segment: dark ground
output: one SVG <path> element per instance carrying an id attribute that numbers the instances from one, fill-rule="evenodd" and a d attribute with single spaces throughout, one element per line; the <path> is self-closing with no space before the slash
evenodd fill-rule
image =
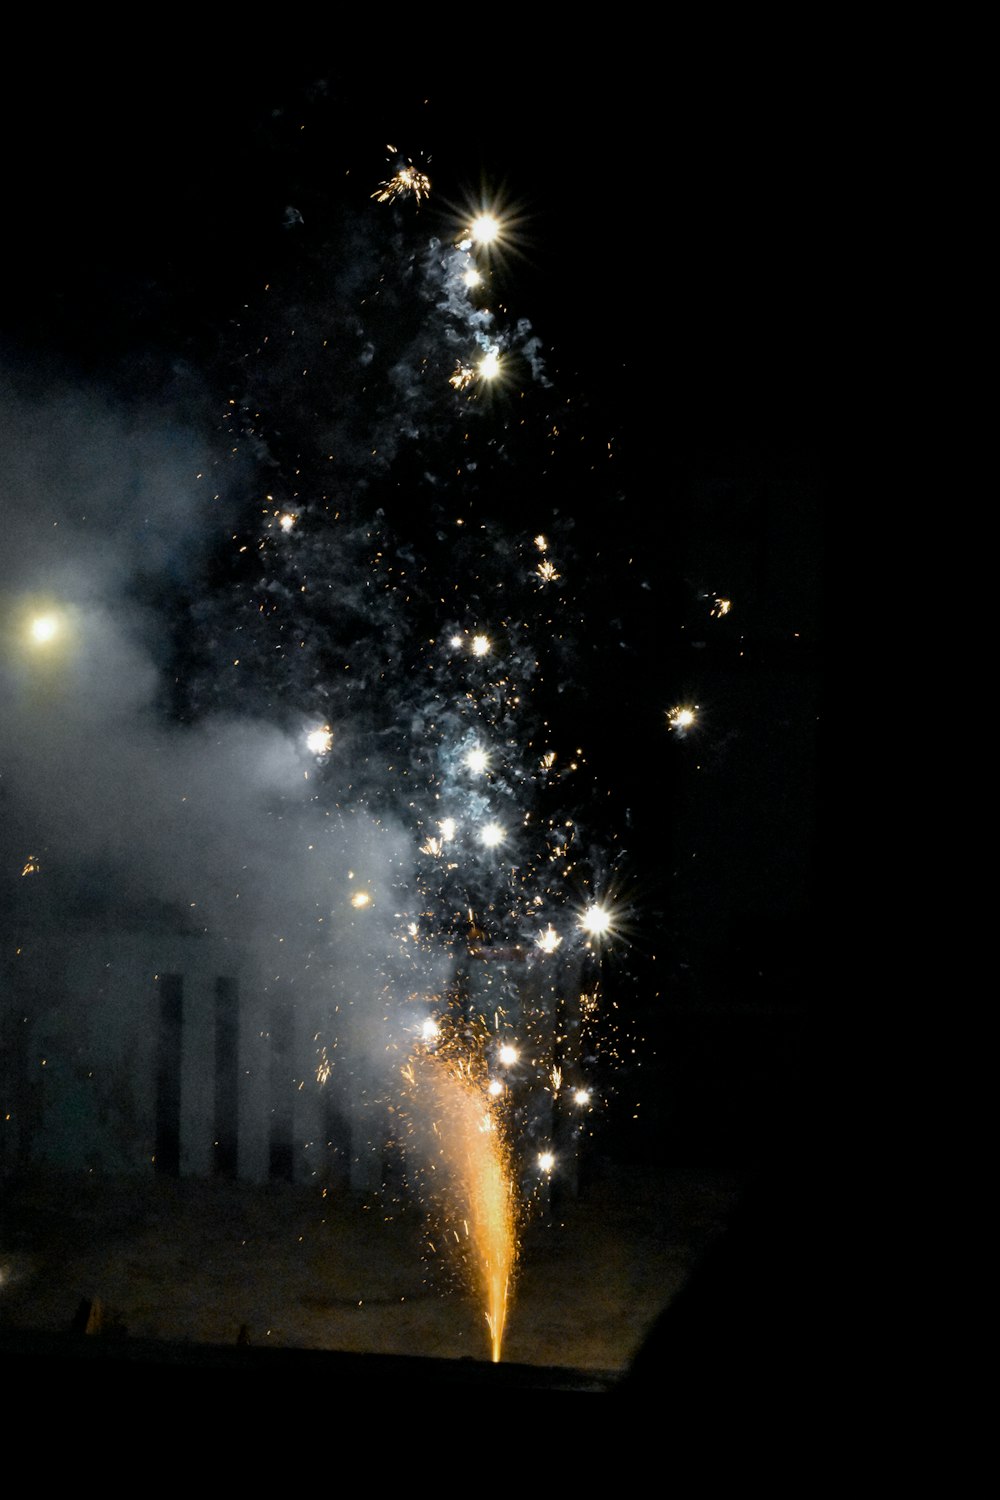
<path id="1" fill-rule="evenodd" d="M 233 1346 L 244 1324 L 252 1345 L 457 1359 L 490 1357 L 484 1316 L 448 1265 L 423 1255 L 423 1221 L 417 1209 L 390 1214 L 380 1204 L 353 1196 L 322 1199 L 314 1189 L 161 1179 L 119 1180 L 91 1176 L 38 1176 L 7 1188 L 2 1235 L 3 1330 L 67 1332 L 82 1299 L 98 1298 L 131 1338 Z M 579 1196 L 538 1214 L 524 1231 L 516 1287 L 503 1350 L 505 1361 L 619 1374 L 626 1370 L 653 1324 L 731 1217 L 739 1190 L 736 1173 L 602 1166 Z"/>

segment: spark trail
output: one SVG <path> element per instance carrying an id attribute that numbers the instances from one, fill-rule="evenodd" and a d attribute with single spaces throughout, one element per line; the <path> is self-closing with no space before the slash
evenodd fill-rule
<path id="1" fill-rule="evenodd" d="M 492 1361 L 500 1361 L 517 1252 L 517 1200 L 510 1145 L 486 1072 L 475 1052 L 467 1056 L 418 1050 L 403 1070 L 411 1109 L 409 1145 L 416 1151 L 442 1237 L 457 1245 L 468 1283 L 482 1301 L 489 1332 Z"/>

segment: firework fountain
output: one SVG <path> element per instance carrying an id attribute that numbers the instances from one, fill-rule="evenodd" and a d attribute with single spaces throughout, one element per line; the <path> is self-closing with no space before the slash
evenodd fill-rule
<path id="1" fill-rule="evenodd" d="M 264 293 L 259 325 L 246 327 L 225 421 L 238 461 L 251 452 L 268 485 L 237 544 L 233 589 L 196 608 L 196 625 L 215 647 L 191 700 L 193 713 L 225 711 L 249 693 L 299 729 L 325 837 L 346 846 L 362 823 L 396 872 L 381 891 L 354 869 L 339 934 L 328 925 L 308 941 L 307 966 L 333 965 L 339 1005 L 317 1032 L 319 1080 L 331 1088 L 359 1047 L 381 1055 L 381 1079 L 353 1089 L 397 1121 L 407 1184 L 430 1209 L 429 1249 L 451 1246 L 485 1307 L 493 1359 L 500 1355 L 524 1205 L 547 1194 L 553 1173 L 564 1172 L 601 1098 L 586 1070 L 596 1053 L 597 988 L 593 958 L 610 927 L 579 813 L 586 796 L 566 783 L 586 777 L 582 748 L 564 744 L 552 701 L 571 679 L 583 614 L 572 593 L 571 522 L 540 494 L 531 525 L 492 521 L 488 509 L 532 511 L 506 495 L 541 452 L 550 459 L 560 437 L 538 341 L 527 321 L 505 322 L 490 305 L 491 270 L 505 243 L 505 218 L 483 209 L 454 221 L 449 236 L 427 234 L 421 214 L 432 183 L 413 161 L 397 158 L 390 176 L 338 226 L 340 259 L 321 243 Z M 531 388 L 542 400 L 532 424 L 513 414 Z M 302 298 L 303 282 L 322 287 L 311 303 Z M 215 668 L 220 654 L 233 661 L 228 677 Z"/>

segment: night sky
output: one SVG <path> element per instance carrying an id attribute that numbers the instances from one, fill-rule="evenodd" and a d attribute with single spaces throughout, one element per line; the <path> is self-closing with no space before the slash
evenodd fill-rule
<path id="1" fill-rule="evenodd" d="M 822 543 L 828 445 L 839 375 L 836 347 L 837 168 L 834 138 L 811 82 L 750 75 L 710 54 L 641 64 L 630 49 L 592 43 L 572 66 L 558 50 L 527 65 L 497 39 L 501 56 L 483 80 L 407 57 L 239 62 L 188 56 L 168 80 L 96 65 L 30 65 L 8 98 L 5 273 L 0 295 L 0 375 L 10 411 L 34 411 L 34 442 L 47 444 L 44 416 L 68 396 L 108 421 L 91 475 L 114 460 L 110 429 L 153 417 L 196 462 L 227 447 L 226 403 L 259 400 L 266 413 L 256 457 L 277 492 L 292 495 L 301 454 L 305 488 L 317 486 L 307 395 L 284 382 L 288 353 L 267 377 L 245 364 L 271 317 L 263 289 L 304 320 L 333 301 L 323 277 L 365 264 L 371 216 L 397 219 L 407 254 L 428 234 L 448 241 L 468 204 L 501 202 L 512 219 L 510 252 L 495 259 L 492 297 L 539 340 L 545 374 L 500 397 L 479 426 L 509 423 L 508 455 L 496 470 L 481 464 L 471 496 L 448 486 L 432 501 L 409 498 L 439 454 L 435 409 L 389 472 L 358 491 L 359 462 L 344 481 L 356 513 L 378 504 L 398 542 L 424 557 L 456 499 L 513 536 L 554 527 L 573 559 L 577 627 L 564 683 L 546 711 L 588 759 L 579 809 L 629 902 L 627 937 L 607 959 L 609 992 L 631 1007 L 626 1052 L 618 1069 L 619 1118 L 607 1136 L 622 1153 L 724 1158 L 771 1148 L 803 1068 L 799 1030 L 817 987 L 822 818 Z M 199 633 L 169 627 L 242 584 L 232 539 L 253 532 L 245 495 L 261 487 L 241 458 L 222 491 L 222 523 L 201 526 L 185 505 L 158 525 L 156 560 L 129 571 L 130 607 L 164 623 L 148 632 L 162 677 L 158 710 L 170 721 L 195 724 L 218 687 Z M 428 202 L 373 205 L 371 193 L 407 157 L 432 178 Z M 124 490 L 106 512 L 113 552 L 133 524 Z M 697 703 L 699 720 L 686 737 L 668 729 L 668 710 Z M 347 444 L 364 403 L 354 390 L 337 435 Z M 404 303 L 380 327 L 385 340 L 405 337 Z M 565 427 L 554 459 L 544 439 L 556 419 Z M 19 581 L 16 555 L 3 576 L 8 600 Z M 5 885 L 25 850 L 6 850 Z M 652 1123 L 632 1125 L 638 1097 Z"/>

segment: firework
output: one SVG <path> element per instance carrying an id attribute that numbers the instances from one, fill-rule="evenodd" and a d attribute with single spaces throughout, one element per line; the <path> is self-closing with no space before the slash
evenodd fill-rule
<path id="1" fill-rule="evenodd" d="M 420 1166 L 426 1165 L 432 1221 L 436 1219 L 443 1241 L 457 1245 L 467 1280 L 483 1302 L 493 1362 L 500 1360 L 517 1251 L 517 1203 L 510 1147 L 501 1121 L 494 1113 L 493 1098 L 479 1057 L 451 1056 L 447 1048 L 436 1054 L 418 1050 L 403 1070 L 411 1110 L 408 1146 Z"/>
<path id="2" fill-rule="evenodd" d="M 482 657 L 490 653 L 491 647 L 491 643 L 488 637 L 481 634 L 477 634 L 472 638 L 471 647 L 472 653 L 477 657 Z"/>
<path id="3" fill-rule="evenodd" d="M 668 711 L 667 716 L 668 729 L 679 731 L 682 735 L 695 724 L 697 715 L 697 705 L 692 706 L 677 706 Z"/>
<path id="4" fill-rule="evenodd" d="M 330 751 L 333 741 L 333 735 L 328 725 L 313 729 L 306 735 L 306 744 L 309 752 L 317 756 L 323 756 Z"/>
<path id="5" fill-rule="evenodd" d="M 412 195 L 417 205 L 429 195 L 431 184 L 429 178 L 410 163 L 400 168 L 390 179 L 381 183 L 371 196 L 376 202 L 385 203 L 401 197 Z"/>
<path id="6" fill-rule="evenodd" d="M 470 227 L 470 233 L 474 242 L 481 245 L 489 245 L 495 242 L 501 234 L 501 223 L 496 216 L 487 212 L 477 215 Z"/>
<path id="7" fill-rule="evenodd" d="M 554 953 L 561 944 L 563 939 L 550 924 L 547 928 L 539 934 L 536 940 L 536 945 L 543 952 L 549 954 Z"/>

